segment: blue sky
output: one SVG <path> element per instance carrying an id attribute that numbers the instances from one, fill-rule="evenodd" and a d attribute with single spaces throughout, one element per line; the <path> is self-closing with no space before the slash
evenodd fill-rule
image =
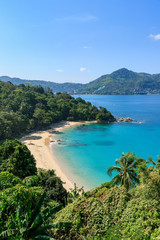
<path id="1" fill-rule="evenodd" d="M 85 83 L 93 80 L 102 75 L 107 74 L 124 67 L 137 72 L 160 73 L 160 0 L 75 0 L 0 0 L 0 76 L 5 75 L 27 79 L 39 79 L 57 82 L 78 82 Z"/>

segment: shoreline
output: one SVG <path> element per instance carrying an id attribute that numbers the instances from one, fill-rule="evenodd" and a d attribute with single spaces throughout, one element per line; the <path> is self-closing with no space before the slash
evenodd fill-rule
<path id="1" fill-rule="evenodd" d="M 63 187 L 68 191 L 70 191 L 70 188 L 74 188 L 74 182 L 70 181 L 59 165 L 56 160 L 56 158 L 52 153 L 50 144 L 54 144 L 54 137 L 57 131 L 58 132 L 63 131 L 68 128 L 80 125 L 92 123 L 97 123 L 97 121 L 79 121 L 75 122 L 67 121 L 61 121 L 61 122 L 50 125 L 49 129 L 46 130 L 36 131 L 26 135 L 20 139 L 21 142 L 27 146 L 31 153 L 34 157 L 36 161 L 36 167 L 38 168 L 42 168 L 48 170 L 55 170 L 55 172 L 56 176 L 61 178 L 62 182 L 64 182 Z"/>

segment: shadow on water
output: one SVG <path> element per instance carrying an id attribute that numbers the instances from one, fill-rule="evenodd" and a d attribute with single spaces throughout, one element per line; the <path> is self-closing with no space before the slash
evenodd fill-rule
<path id="1" fill-rule="evenodd" d="M 103 134 L 99 135 L 99 137 L 106 137 L 112 135 L 110 134 Z"/>
<path id="2" fill-rule="evenodd" d="M 72 143 L 74 144 L 70 144 L 66 145 L 69 147 L 73 147 L 76 146 L 74 147 L 81 146 L 88 146 L 88 144 L 82 143 Z"/>
<path id="3" fill-rule="evenodd" d="M 110 146 L 115 145 L 115 142 L 113 141 L 94 141 L 94 144 L 99 145 L 106 146 Z"/>
<path id="4" fill-rule="evenodd" d="M 109 124 L 89 124 L 91 125 L 87 124 L 89 125 L 82 126 L 84 125 L 76 127 L 76 129 L 80 132 L 85 132 L 83 133 L 88 132 L 98 132 L 96 131 L 100 132 L 104 132 L 104 131 L 108 126 L 112 126 Z"/>

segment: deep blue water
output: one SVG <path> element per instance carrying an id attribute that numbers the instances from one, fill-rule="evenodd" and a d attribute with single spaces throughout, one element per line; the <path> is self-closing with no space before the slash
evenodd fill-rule
<path id="1" fill-rule="evenodd" d="M 122 152 L 126 152 L 130 151 L 135 153 L 136 156 L 147 158 L 151 155 L 155 161 L 160 152 L 160 95 L 136 95 L 112 96 L 83 95 L 82 98 L 97 106 L 104 106 L 116 117 L 130 117 L 143 123 L 122 123 L 100 124 L 90 124 L 88 125 L 75 127 L 66 131 L 57 138 L 64 140 L 64 145 L 57 145 L 53 150 L 57 157 L 57 161 L 61 166 L 63 170 L 72 181 L 77 182 L 79 186 L 85 186 L 86 189 L 90 189 L 101 184 L 103 182 L 110 180 L 110 178 L 106 175 L 106 171 L 109 166 L 115 164 L 115 159 L 121 157 Z"/>

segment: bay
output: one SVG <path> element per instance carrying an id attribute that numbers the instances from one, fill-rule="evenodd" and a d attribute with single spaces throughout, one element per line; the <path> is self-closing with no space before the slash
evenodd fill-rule
<path id="1" fill-rule="evenodd" d="M 150 156 L 155 160 L 160 153 L 160 95 L 111 95 L 107 96 L 101 95 L 82 95 L 81 97 L 87 101 L 89 101 L 98 107 L 101 106 L 106 107 L 116 117 L 130 117 L 136 120 L 132 123 L 121 123 L 99 124 L 90 124 L 83 126 L 78 126 L 65 131 L 60 137 L 64 141 L 64 145 L 57 145 L 53 147 L 53 154 L 56 155 L 58 163 L 69 178 L 72 181 L 77 183 L 79 187 L 82 186 L 87 190 L 99 185 L 104 182 L 110 180 L 109 176 L 106 175 L 106 171 L 109 166 L 115 164 L 115 159 L 120 158 L 123 151 L 124 152 L 134 152 L 136 156 L 147 158 Z"/>

